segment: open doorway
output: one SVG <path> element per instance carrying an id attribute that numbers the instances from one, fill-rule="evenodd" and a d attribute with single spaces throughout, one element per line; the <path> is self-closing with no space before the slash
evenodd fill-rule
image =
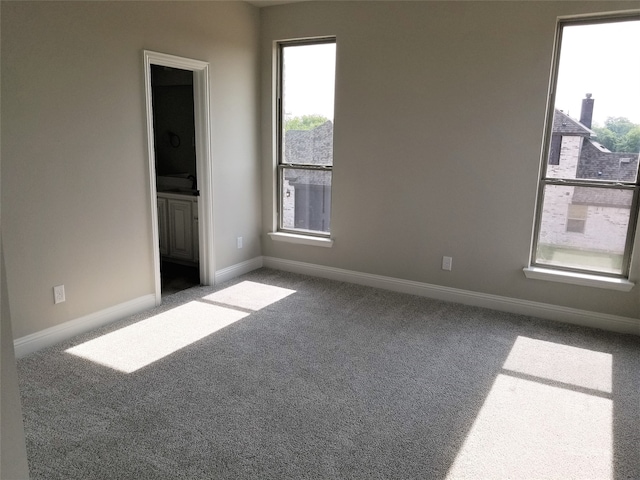
<path id="1" fill-rule="evenodd" d="M 165 296 L 200 284 L 198 245 L 198 220 L 197 203 L 199 194 L 197 182 L 193 79 L 193 71 L 159 65 L 151 65 L 151 80 L 156 184 L 158 208 L 159 247 L 161 258 L 160 272 L 161 280 L 161 296 Z"/>
<path id="2" fill-rule="evenodd" d="M 196 285 L 213 285 L 212 186 L 209 129 L 208 63 L 163 54 L 144 51 L 147 106 L 147 123 L 154 260 L 156 304 L 160 304 L 162 297 Z"/>

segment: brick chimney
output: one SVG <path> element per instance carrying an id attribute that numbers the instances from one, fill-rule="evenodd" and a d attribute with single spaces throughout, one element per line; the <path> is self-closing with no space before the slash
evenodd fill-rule
<path id="1" fill-rule="evenodd" d="M 592 124 L 592 120 L 594 104 L 594 99 L 591 98 L 592 94 L 587 92 L 586 98 L 582 100 L 582 104 L 580 118 L 580 123 L 581 123 L 588 128 L 591 128 Z"/>

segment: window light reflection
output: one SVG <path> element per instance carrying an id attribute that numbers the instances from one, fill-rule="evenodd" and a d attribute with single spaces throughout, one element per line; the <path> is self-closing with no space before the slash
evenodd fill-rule
<path id="1" fill-rule="evenodd" d="M 253 311 L 258 311 L 296 292 L 294 290 L 248 281 L 244 281 L 235 285 L 203 297 L 203 299 L 233 307 L 236 307 Z"/>
<path id="2" fill-rule="evenodd" d="M 196 301 L 192 301 L 186 304 L 68 349 L 66 352 L 127 373 L 133 372 L 173 353 L 247 316 L 248 313 Z"/>
<path id="3" fill-rule="evenodd" d="M 204 338 L 229 325 L 250 315 L 246 310 L 257 311 L 290 295 L 296 291 L 253 282 L 246 281 L 206 296 L 201 300 L 193 301 L 68 349 L 68 353 L 126 373 L 131 373 L 144 367 Z"/>
<path id="4" fill-rule="evenodd" d="M 492 387 L 448 473 L 447 480 L 489 478 L 542 478 L 546 479 L 589 478 L 613 479 L 613 439 L 612 356 L 608 354 L 524 337 L 518 337 Z"/>
<path id="5" fill-rule="evenodd" d="M 590 478 L 613 479 L 612 460 L 613 456 L 612 435 L 612 400 L 505 375 L 499 374 L 447 476 L 447 480 L 460 479 L 497 478 L 562 480 L 572 478 L 584 478 L 587 473 Z"/>
<path id="6" fill-rule="evenodd" d="M 612 354 L 595 351 L 519 336 L 516 340 L 504 365 L 504 369 L 558 382 L 608 393 L 612 393 Z"/>

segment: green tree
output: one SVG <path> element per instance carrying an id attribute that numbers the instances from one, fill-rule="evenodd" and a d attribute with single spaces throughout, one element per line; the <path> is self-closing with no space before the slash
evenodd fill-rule
<path id="1" fill-rule="evenodd" d="M 624 140 L 620 146 L 620 150 L 619 151 L 623 152 L 640 153 L 640 124 L 626 133 L 623 139 Z"/>
<path id="2" fill-rule="evenodd" d="M 618 139 L 618 135 L 606 128 L 602 127 L 593 127 L 593 129 L 597 135 L 596 140 L 610 151 L 616 151 L 616 144 Z"/>
<path id="3" fill-rule="evenodd" d="M 310 115 L 304 115 L 300 117 L 295 117 L 285 120 L 284 127 L 284 131 L 293 130 L 311 130 L 316 127 L 323 124 L 329 119 L 321 115 L 315 114 Z"/>
<path id="4" fill-rule="evenodd" d="M 633 128 L 638 125 L 633 124 L 630 120 L 624 117 L 608 117 L 605 121 L 605 127 L 620 136 L 624 136 Z"/>
<path id="5" fill-rule="evenodd" d="M 608 117 L 604 123 L 604 127 L 594 126 L 593 129 L 596 133 L 598 142 L 613 152 L 621 152 L 638 153 L 640 150 L 640 125 L 635 124 L 625 117 Z"/>

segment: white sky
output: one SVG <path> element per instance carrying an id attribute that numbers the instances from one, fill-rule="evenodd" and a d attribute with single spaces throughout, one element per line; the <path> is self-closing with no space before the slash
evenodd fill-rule
<path id="1" fill-rule="evenodd" d="M 320 114 L 333 121 L 334 115 L 335 63 L 335 55 L 336 47 L 334 42 L 326 44 L 291 46 L 285 48 L 284 59 L 284 111 L 286 118 L 312 114 Z"/>
<path id="2" fill-rule="evenodd" d="M 558 80 L 556 91 L 556 107 L 579 120 L 582 99 L 590 92 L 594 101 L 593 123 L 602 125 L 608 116 L 625 117 L 640 125 L 640 20 L 604 24 L 568 26 L 564 28 Z M 333 120 L 334 109 L 335 57 L 336 47 L 334 43 L 286 47 L 284 61 L 285 117 L 319 114 Z"/>
<path id="3" fill-rule="evenodd" d="M 627 21 L 597 25 L 574 25 L 564 27 L 558 81 L 556 92 L 556 107 L 576 119 L 580 118 L 581 102 L 586 93 L 592 93 L 594 101 L 593 123 L 602 125 L 608 116 L 626 117 L 635 123 L 640 123 L 640 21 Z"/>

